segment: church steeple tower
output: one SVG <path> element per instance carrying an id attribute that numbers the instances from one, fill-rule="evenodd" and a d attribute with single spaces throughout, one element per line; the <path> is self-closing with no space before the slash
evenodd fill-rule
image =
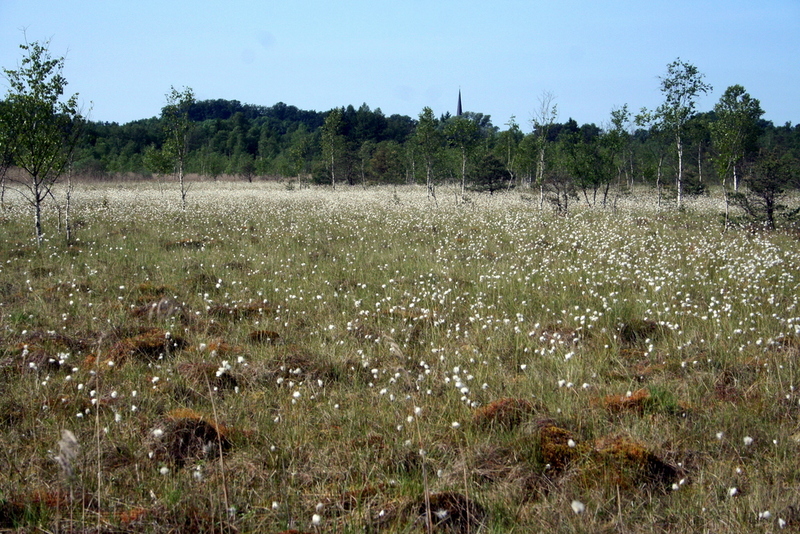
<path id="1" fill-rule="evenodd" d="M 463 112 L 462 109 L 462 105 L 461 92 L 459 87 L 458 100 L 456 114 L 456 116 L 461 116 Z"/>

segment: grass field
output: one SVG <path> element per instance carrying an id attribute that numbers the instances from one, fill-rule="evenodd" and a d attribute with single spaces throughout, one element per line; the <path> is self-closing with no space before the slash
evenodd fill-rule
<path id="1" fill-rule="evenodd" d="M 442 190 L 438 205 L 426 199 L 424 188 L 326 190 L 271 184 L 193 184 L 185 214 L 175 187 L 133 183 L 78 186 L 71 216 L 77 241 L 67 247 L 54 211 L 47 214 L 44 245 L 35 247 L 29 206 L 10 198 L 0 218 L 0 528 L 39 532 L 584 532 L 800 532 L 800 368 L 800 231 L 785 228 L 772 233 L 737 228 L 723 233 L 720 202 L 710 197 L 692 200 L 685 211 L 659 210 L 645 194 L 624 199 L 616 210 L 575 206 L 569 216 L 557 216 L 519 193 L 473 196 L 462 206 Z"/>

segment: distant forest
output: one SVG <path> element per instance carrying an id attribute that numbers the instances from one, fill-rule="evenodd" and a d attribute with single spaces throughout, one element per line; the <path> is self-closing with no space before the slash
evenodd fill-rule
<path id="1" fill-rule="evenodd" d="M 468 188 L 488 191 L 547 182 L 552 188 L 567 187 L 565 194 L 594 199 L 613 183 L 628 187 L 641 182 L 670 188 L 677 166 L 673 137 L 657 125 L 635 116 L 625 107 L 612 111 L 608 125 L 579 124 L 573 119 L 557 123 L 555 107 L 531 120 L 532 132 L 524 134 L 513 118 L 501 128 L 494 125 L 489 115 L 467 112 L 458 117 L 447 114 L 435 118 L 428 107 L 416 118 L 400 115 L 387 115 L 366 105 L 341 107 L 326 112 L 308 111 L 282 103 L 266 107 L 219 99 L 192 102 L 188 112 L 190 123 L 185 171 L 215 180 L 222 177 L 246 180 L 295 178 L 329 184 L 335 174 L 336 184 L 362 185 L 381 184 L 466 182 Z M 160 150 L 166 135 L 162 118 L 149 118 L 126 123 L 88 122 L 74 157 L 74 174 L 101 180 L 133 175 L 149 178 L 154 167 L 148 164 L 148 152 Z M 708 184 L 719 183 L 714 159 L 720 156 L 713 139 L 716 111 L 696 113 L 687 121 L 683 162 L 685 193 L 702 192 Z M 760 151 L 776 149 L 796 162 L 800 157 L 800 125 L 777 125 L 759 118 L 742 160 L 742 174 L 746 173 L 747 159 L 754 160 Z M 538 169 L 546 169 L 546 176 L 537 176 Z"/>

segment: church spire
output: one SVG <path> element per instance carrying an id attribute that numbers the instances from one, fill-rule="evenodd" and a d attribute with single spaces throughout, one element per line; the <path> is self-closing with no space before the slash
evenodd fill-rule
<path id="1" fill-rule="evenodd" d="M 456 116 L 461 116 L 463 112 L 462 111 L 462 107 L 461 92 L 459 87 L 458 100 L 456 114 Z"/>

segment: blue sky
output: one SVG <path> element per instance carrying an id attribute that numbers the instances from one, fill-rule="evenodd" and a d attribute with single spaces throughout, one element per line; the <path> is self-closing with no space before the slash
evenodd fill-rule
<path id="1" fill-rule="evenodd" d="M 626 104 L 634 111 L 661 104 L 658 78 L 677 57 L 696 65 L 715 90 L 699 101 L 699 110 L 710 110 L 728 85 L 739 84 L 762 103 L 766 118 L 778 124 L 800 122 L 800 0 L 482 0 L 410 0 L 389 2 L 380 0 L 211 1 L 203 0 L 1 0 L 0 5 L 0 67 L 15 68 L 21 57 L 18 46 L 26 37 L 29 41 L 49 40 L 53 56 L 66 56 L 65 74 L 70 94 L 77 92 L 93 120 L 124 122 L 158 115 L 171 86 L 193 88 L 198 99 L 235 99 L 245 103 L 269 106 L 280 101 L 305 109 L 324 111 L 336 106 L 368 104 L 371 108 L 416 117 L 425 105 L 438 114 L 455 111 L 458 89 L 463 92 L 464 110 L 490 114 L 495 125 L 502 127 L 513 114 L 525 131 L 544 91 L 554 94 L 559 118 L 606 125 L 611 110 Z"/>

